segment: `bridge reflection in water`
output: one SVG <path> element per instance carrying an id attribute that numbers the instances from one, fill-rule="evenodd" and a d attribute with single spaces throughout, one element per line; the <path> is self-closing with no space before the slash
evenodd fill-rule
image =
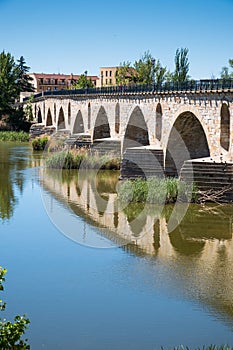
<path id="1" fill-rule="evenodd" d="M 95 246 L 93 242 L 86 239 L 84 230 L 86 221 L 95 227 L 95 233 L 116 245 L 120 245 L 131 253 L 142 256 L 147 256 L 160 262 L 175 277 L 177 286 L 186 296 L 208 304 L 210 308 L 217 309 L 232 321 L 233 317 L 233 249 L 232 232 L 233 204 L 219 205 L 214 204 L 203 206 L 191 204 L 182 220 L 173 231 L 169 232 L 169 221 L 172 211 L 174 215 L 174 206 L 167 205 L 163 208 L 158 206 L 138 204 L 130 205 L 121 208 L 117 202 L 116 188 L 118 181 L 118 172 L 107 172 L 101 171 L 97 174 L 90 172 L 69 172 L 58 170 L 42 169 L 41 181 L 46 194 L 52 200 L 58 201 L 61 205 L 66 207 L 66 216 L 52 218 L 65 235 L 82 244 Z M 84 219 L 82 229 L 76 221 L 76 232 L 73 236 L 69 230 L 65 232 L 64 226 L 59 227 L 59 222 L 72 220 L 80 217 Z M 112 246 L 101 239 L 101 244 L 97 243 L 96 246 L 108 247 Z M 53 217 L 51 208 L 46 204 L 48 214 Z"/>

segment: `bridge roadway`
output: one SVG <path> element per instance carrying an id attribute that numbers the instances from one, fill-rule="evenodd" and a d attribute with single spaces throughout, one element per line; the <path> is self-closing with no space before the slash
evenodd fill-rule
<path id="1" fill-rule="evenodd" d="M 210 164 L 228 164 L 226 178 L 223 168 L 210 186 L 225 180 L 225 186 L 231 186 L 233 181 L 233 84 L 233 80 L 202 80 L 200 81 L 192 81 L 185 84 L 166 84 L 162 86 L 150 85 L 106 87 L 107 88 L 55 91 L 49 91 L 35 95 L 33 102 L 33 112 L 35 121 L 43 128 L 42 132 L 47 132 L 51 129 L 61 133 L 67 133 L 74 136 L 72 140 L 86 138 L 102 152 L 114 152 L 123 157 L 121 173 L 123 177 L 148 176 L 164 173 L 168 175 L 175 176 L 182 174 L 182 168 L 188 162 L 195 163 L 198 158 L 208 174 Z M 183 176 L 189 178 L 196 175 L 189 171 L 190 167 L 186 166 Z M 198 175 L 204 171 L 198 169 Z M 213 178 L 215 171 L 209 176 Z"/>

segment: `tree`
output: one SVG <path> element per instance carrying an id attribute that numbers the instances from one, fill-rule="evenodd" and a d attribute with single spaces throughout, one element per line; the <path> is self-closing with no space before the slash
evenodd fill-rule
<path id="1" fill-rule="evenodd" d="M 175 60 L 175 70 L 173 74 L 173 81 L 181 83 L 186 81 L 190 78 L 188 74 L 189 70 L 188 51 L 190 51 L 186 48 L 176 49 Z"/>
<path id="2" fill-rule="evenodd" d="M 12 112 L 15 101 L 19 95 L 20 90 L 17 84 L 18 78 L 18 70 L 13 57 L 10 53 L 6 53 L 3 51 L 0 55 L 0 120 L 3 116 L 8 115 Z"/>
<path id="3" fill-rule="evenodd" d="M 10 350 L 14 349 L 25 350 L 30 349 L 30 345 L 27 344 L 27 340 L 23 340 L 22 337 L 24 335 L 27 325 L 31 322 L 24 316 L 20 316 L 16 315 L 14 319 L 14 323 L 0 318 L 0 350 Z M 0 266 L 0 291 L 4 291 L 3 283 L 5 280 L 5 275 L 7 271 Z M 3 311 L 5 310 L 6 304 L 0 300 L 0 310 Z"/>
<path id="4" fill-rule="evenodd" d="M 146 51 L 143 55 L 141 59 L 139 61 L 135 61 L 134 66 L 136 73 L 136 80 L 138 83 L 145 84 L 150 84 L 154 83 L 160 85 L 165 81 L 166 73 L 167 70 L 166 67 L 163 67 L 158 59 L 154 59 L 149 51 Z"/>
<path id="5" fill-rule="evenodd" d="M 17 67 L 18 77 L 17 82 L 19 90 L 19 92 L 34 92 L 35 89 L 34 88 L 32 84 L 33 78 L 28 75 L 28 73 L 30 69 L 30 67 L 26 66 L 25 58 L 22 56 L 17 60 L 18 64 Z"/>
<path id="6" fill-rule="evenodd" d="M 229 79 L 233 78 L 233 71 L 231 72 L 229 71 L 229 67 L 224 66 L 224 68 L 223 66 L 220 74 L 222 79 Z M 228 61 L 230 68 L 233 68 L 233 59 L 229 59 Z"/>
<path id="7" fill-rule="evenodd" d="M 166 67 L 162 67 L 162 66 L 159 60 L 157 60 L 155 64 L 154 70 L 156 71 L 154 71 L 155 77 L 155 83 L 158 85 L 162 85 L 162 84 L 166 79 L 167 69 Z"/>
<path id="8" fill-rule="evenodd" d="M 125 62 L 119 64 L 121 65 L 117 68 L 116 73 L 116 83 L 119 85 L 127 85 L 136 81 L 135 70 L 131 65 L 131 64 L 129 61 Z"/>
<path id="9" fill-rule="evenodd" d="M 134 67 L 136 71 L 136 78 L 138 83 L 145 84 L 151 84 L 153 83 L 154 73 L 154 69 L 153 58 L 149 51 L 146 51 L 140 59 L 134 63 Z"/>
<path id="10" fill-rule="evenodd" d="M 93 88 L 94 86 L 94 85 L 91 79 L 90 78 L 88 79 L 86 75 L 87 74 L 81 74 L 79 78 L 75 84 L 73 84 L 72 88 L 77 89 L 89 88 Z"/>
<path id="11" fill-rule="evenodd" d="M 31 83 L 31 79 L 28 75 L 29 68 L 26 64 L 25 60 L 22 55 L 16 64 L 14 58 L 10 53 L 6 53 L 3 51 L 0 55 L 0 120 L 4 118 L 7 123 L 15 130 L 19 129 L 25 124 L 26 118 L 23 108 L 17 106 L 16 102 L 18 102 L 20 97 L 20 93 L 26 91 L 33 92 L 34 89 Z"/>

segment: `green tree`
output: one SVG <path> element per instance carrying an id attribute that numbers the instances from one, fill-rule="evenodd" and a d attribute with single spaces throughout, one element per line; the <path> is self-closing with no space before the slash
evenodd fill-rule
<path id="1" fill-rule="evenodd" d="M 155 76 L 155 83 L 158 85 L 160 85 L 166 80 L 167 68 L 162 66 L 159 60 L 158 60 L 156 61 L 155 62 L 154 72 Z"/>
<path id="2" fill-rule="evenodd" d="M 31 79 L 28 75 L 29 68 L 26 64 L 25 60 L 22 55 L 16 64 L 13 56 L 9 53 L 4 51 L 0 53 L 0 120 L 3 119 L 7 122 L 9 126 L 15 130 L 25 127 L 26 116 L 22 107 L 19 107 L 16 102 L 18 102 L 20 97 L 20 93 L 26 91 L 35 91 L 31 83 Z"/>
<path id="3" fill-rule="evenodd" d="M 24 350 L 30 349 L 30 345 L 27 344 L 27 339 L 23 341 L 22 337 L 27 329 L 27 325 L 31 322 L 24 316 L 19 316 L 17 315 L 14 319 L 14 323 L 0 318 L 0 350 L 11 350 L 15 349 Z M 0 266 L 0 291 L 4 291 L 3 283 L 5 280 L 5 275 L 7 271 Z M 5 310 L 6 304 L 0 300 L 0 309 L 1 311 Z"/>
<path id="4" fill-rule="evenodd" d="M 153 83 L 154 75 L 154 69 L 153 58 L 150 52 L 148 51 L 146 51 L 140 59 L 134 63 L 134 67 L 136 71 L 136 79 L 138 83 L 145 84 L 151 84 Z"/>
<path id="5" fill-rule="evenodd" d="M 228 62 L 230 67 L 225 67 L 227 66 L 222 67 L 222 69 L 220 75 L 222 79 L 229 79 L 233 78 L 233 70 L 231 73 L 229 69 L 232 68 L 233 68 L 233 59 L 229 59 Z"/>
<path id="6" fill-rule="evenodd" d="M 34 92 L 35 89 L 34 88 L 32 84 L 33 79 L 28 74 L 30 67 L 27 66 L 25 60 L 23 56 L 21 56 L 17 62 L 18 62 L 17 67 L 18 77 L 17 82 L 19 90 L 19 92 Z"/>
<path id="7" fill-rule="evenodd" d="M 0 55 L 0 120 L 4 116 L 11 114 L 14 109 L 13 105 L 18 97 L 20 91 L 17 83 L 18 79 L 18 69 L 13 57 L 10 53 L 6 53 L 3 51 Z"/>
<path id="8" fill-rule="evenodd" d="M 116 83 L 119 85 L 127 85 L 136 81 L 135 70 L 131 65 L 131 64 L 129 61 L 125 62 L 119 64 L 121 65 L 117 68 L 116 73 Z"/>
<path id="9" fill-rule="evenodd" d="M 91 79 L 90 78 L 88 79 L 86 75 L 87 74 L 81 74 L 79 78 L 75 84 L 73 84 L 72 88 L 77 89 L 89 88 L 93 88 L 94 86 L 94 85 Z"/>
<path id="10" fill-rule="evenodd" d="M 189 70 L 189 66 L 188 55 L 189 50 L 186 48 L 176 49 L 175 60 L 175 70 L 173 74 L 173 81 L 181 83 L 186 81 L 190 78 L 188 74 Z"/>
<path id="11" fill-rule="evenodd" d="M 137 61 L 135 61 L 134 66 L 136 73 L 136 80 L 138 83 L 145 84 L 150 84 L 154 83 L 160 85 L 165 81 L 166 77 L 166 73 L 167 69 L 161 65 L 160 60 L 156 59 L 154 59 L 149 51 L 146 51 L 141 58 Z"/>

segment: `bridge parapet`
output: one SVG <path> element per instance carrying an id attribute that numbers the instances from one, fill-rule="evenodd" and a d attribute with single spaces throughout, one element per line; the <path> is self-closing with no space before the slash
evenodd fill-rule
<path id="1" fill-rule="evenodd" d="M 70 90 L 46 91 L 34 95 L 34 99 L 41 99 L 46 98 L 51 96 L 56 97 L 60 96 L 63 97 L 83 95 L 87 97 L 91 95 L 133 95 L 138 94 L 161 95 L 165 94 L 194 93 L 214 93 L 229 92 L 233 92 L 233 79 L 213 79 L 211 80 L 199 80 L 197 81 L 193 80 L 181 83 L 177 82 L 168 82 L 161 84 L 140 84 L 112 86 L 107 87 L 95 88 L 76 89 Z M 28 96 L 22 101 L 26 102 L 28 100 Z"/>

